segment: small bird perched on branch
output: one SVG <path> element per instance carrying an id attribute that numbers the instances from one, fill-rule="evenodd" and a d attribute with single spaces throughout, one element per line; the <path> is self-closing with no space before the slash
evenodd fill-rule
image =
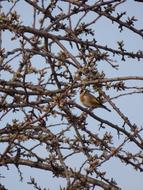
<path id="1" fill-rule="evenodd" d="M 93 108 L 103 108 L 110 112 L 112 111 L 109 109 L 104 105 L 103 104 L 102 100 L 98 98 L 97 98 L 90 93 L 86 90 L 81 89 L 80 94 L 80 100 L 82 104 L 86 107 Z"/>

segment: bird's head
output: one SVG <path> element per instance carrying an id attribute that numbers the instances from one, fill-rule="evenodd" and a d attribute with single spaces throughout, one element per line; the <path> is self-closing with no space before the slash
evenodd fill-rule
<path id="1" fill-rule="evenodd" d="M 87 92 L 86 91 L 85 87 L 81 87 L 80 90 L 80 94 L 85 93 L 83 92 Z"/>

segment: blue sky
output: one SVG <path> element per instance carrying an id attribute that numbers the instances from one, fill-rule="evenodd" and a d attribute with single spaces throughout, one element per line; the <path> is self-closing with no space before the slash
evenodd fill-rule
<path id="1" fill-rule="evenodd" d="M 141 37 L 126 29 L 123 32 L 119 33 L 117 24 L 112 24 L 108 19 L 104 18 L 98 21 L 93 29 L 95 30 L 95 37 L 100 45 L 107 45 L 113 48 L 117 48 L 117 44 L 116 41 L 124 40 L 126 49 L 135 52 L 139 49 L 143 50 L 143 45 Z M 45 186 L 51 190 L 59 189 L 59 184 L 64 184 L 65 180 L 60 178 L 56 180 L 56 183 L 53 183 L 53 176 L 48 172 L 40 170 L 33 169 L 26 167 L 20 167 L 24 176 L 24 180 L 23 183 L 20 182 L 16 167 L 14 166 L 9 166 L 9 170 L 3 167 L 1 169 L 1 173 L 7 177 L 1 179 L 1 183 L 5 185 L 9 190 L 14 187 L 17 189 L 21 188 L 21 190 L 31 190 L 31 186 L 26 183 L 29 181 L 30 176 L 34 176 L 39 184 L 44 188 Z M 103 170 L 107 170 L 107 176 L 110 178 L 115 177 L 115 178 L 120 187 L 121 186 L 123 190 L 142 190 L 142 181 L 143 175 L 130 167 L 120 163 L 121 162 L 117 159 L 112 158 L 108 163 L 106 163 L 102 166 Z M 107 77 L 128 76 L 143 76 L 143 60 L 137 61 L 136 59 L 132 60 L 128 59 L 124 62 L 118 57 L 116 56 L 111 58 L 115 60 L 119 66 L 119 70 L 113 70 L 110 65 L 105 64 L 107 63 L 102 62 L 98 64 L 98 68 L 101 72 L 103 69 Z M 128 116 L 131 121 L 141 127 L 143 124 L 142 110 L 143 106 L 142 95 L 136 95 L 124 97 L 114 101 L 123 113 Z M 143 3 L 138 3 L 131 0 L 118 7 L 118 11 L 127 11 L 129 16 L 134 16 L 140 20 L 137 23 L 137 28 L 143 29 Z M 31 11 L 31 7 L 26 5 L 23 0 L 21 0 L 16 8 L 16 9 L 23 18 L 23 23 L 27 25 L 32 25 Z M 101 111 L 103 110 L 100 109 L 94 112 L 98 114 L 98 115 L 115 123 L 119 123 L 120 125 L 121 120 L 116 114 L 115 112 L 110 113 Z M 16 45 L 10 39 L 9 33 L 5 33 L 3 36 L 3 47 L 8 49 L 12 49 Z M 84 158 L 80 155 L 74 160 L 69 160 L 68 164 L 73 166 L 75 163 L 75 167 L 82 162 Z M 93 123 L 92 119 L 88 117 L 88 124 L 90 131 L 94 130 L 98 131 L 98 123 L 95 123 L 95 129 L 91 127 Z M 5 11 L 9 10 L 11 4 L 4 1 L 3 6 L 3 10 Z M 143 82 L 139 81 L 137 82 L 133 81 L 129 84 L 134 86 L 138 84 L 138 85 L 143 86 Z M 116 132 L 110 129 L 106 129 L 116 135 L 114 139 L 117 144 L 118 142 Z M 132 149 L 136 152 L 137 150 L 135 146 L 131 147 L 131 145 L 126 147 Z M 79 103 L 78 93 L 74 100 Z M 38 62 L 43 61 L 40 59 L 35 57 L 35 63 L 38 59 Z M 99 134 L 102 135 L 105 131 L 101 129 Z M 19 115 L 12 115 L 15 117 L 19 118 Z M 86 19 L 92 19 L 92 15 Z M 114 91 L 110 93 L 114 95 Z M 0 145 L 1 149 L 4 148 Z M 60 6 L 63 6 L 62 2 Z M 98 187 L 97 190 L 101 190 Z M 7 122 L 7 120 L 2 122 Z"/>

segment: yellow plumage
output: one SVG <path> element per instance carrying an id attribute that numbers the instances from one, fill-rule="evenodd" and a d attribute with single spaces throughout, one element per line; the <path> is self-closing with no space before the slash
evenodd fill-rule
<path id="1" fill-rule="evenodd" d="M 112 111 L 110 110 L 105 106 L 102 104 L 102 101 L 91 94 L 87 91 L 86 90 L 82 91 L 84 90 L 81 90 L 80 95 L 80 100 L 85 107 L 91 107 L 96 108 L 100 107 L 105 109 L 109 111 Z"/>

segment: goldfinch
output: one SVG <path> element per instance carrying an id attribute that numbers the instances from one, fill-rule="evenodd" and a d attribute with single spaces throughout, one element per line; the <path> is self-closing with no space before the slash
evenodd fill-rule
<path id="1" fill-rule="evenodd" d="M 101 100 L 98 98 L 97 98 L 90 93 L 86 90 L 81 90 L 80 93 L 80 100 L 82 104 L 86 107 L 93 108 L 103 108 L 110 112 L 112 111 L 106 107 L 106 106 L 101 103 L 103 103 L 102 100 Z"/>

